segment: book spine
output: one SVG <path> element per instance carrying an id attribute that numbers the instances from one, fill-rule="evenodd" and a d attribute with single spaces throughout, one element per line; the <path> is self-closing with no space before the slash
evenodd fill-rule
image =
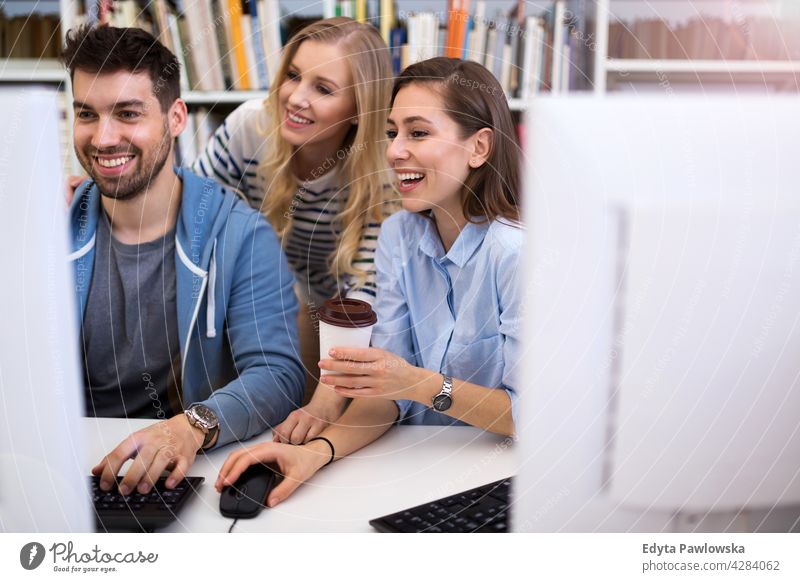
<path id="1" fill-rule="evenodd" d="M 267 57 L 268 72 L 273 77 L 277 75 L 281 57 L 282 46 L 280 12 L 280 7 L 277 1 L 268 0 L 265 4 L 265 9 L 266 26 L 262 28 L 262 34 L 266 34 L 266 40 L 268 48 Z"/>
<path id="2" fill-rule="evenodd" d="M 249 43 L 252 44 L 255 61 L 255 68 L 258 81 L 258 88 L 265 91 L 269 86 L 269 80 L 266 57 L 262 35 L 258 9 L 258 0 L 248 0 L 250 12 L 250 24 L 252 36 Z"/>
<path id="3" fill-rule="evenodd" d="M 392 0 L 381 0 L 380 3 L 380 15 L 379 13 L 381 34 L 388 47 L 390 43 L 392 30 L 395 26 L 394 1 Z"/>
<path id="4" fill-rule="evenodd" d="M 564 34 L 564 22 L 565 6 L 563 0 L 557 0 L 555 6 L 553 25 L 552 71 L 551 91 L 555 93 L 560 92 L 561 86 L 561 76 L 563 67 L 562 63 L 564 56 L 565 35 Z"/>
<path id="5" fill-rule="evenodd" d="M 362 23 L 367 21 L 367 0 L 355 0 L 355 18 L 358 22 L 362 22 Z"/>
<path id="6" fill-rule="evenodd" d="M 232 50 L 235 56 L 236 66 L 237 67 L 235 83 L 240 90 L 250 90 L 252 86 L 249 76 L 247 60 L 242 28 L 242 16 L 243 12 L 242 7 L 241 0 L 228 0 L 228 6 L 231 28 Z"/>
<path id="7" fill-rule="evenodd" d="M 187 91 L 191 89 L 188 66 L 187 65 L 186 53 L 179 30 L 178 17 L 174 14 L 167 12 L 167 21 L 168 31 L 176 50 L 174 54 L 176 55 L 180 66 L 180 83 L 181 89 Z"/>

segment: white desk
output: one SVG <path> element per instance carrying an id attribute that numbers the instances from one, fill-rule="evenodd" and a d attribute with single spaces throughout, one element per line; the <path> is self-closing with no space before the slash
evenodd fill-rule
<path id="1" fill-rule="evenodd" d="M 470 427 L 396 426 L 375 443 L 324 468 L 277 507 L 264 509 L 259 516 L 251 520 L 239 520 L 233 532 L 374 532 L 367 522 L 371 519 L 509 476 L 515 472 L 515 456 L 508 439 Z M 219 496 L 213 488 L 219 469 L 227 456 L 239 444 L 232 444 L 197 458 L 188 474 L 206 478 L 199 494 L 189 501 L 173 524 L 165 532 L 226 532 L 233 521 L 219 514 Z M 89 455 L 87 460 L 90 468 L 130 433 L 151 423 L 146 420 L 102 419 L 85 419 L 85 434 Z M 271 439 L 270 432 L 248 441 L 247 445 Z"/>

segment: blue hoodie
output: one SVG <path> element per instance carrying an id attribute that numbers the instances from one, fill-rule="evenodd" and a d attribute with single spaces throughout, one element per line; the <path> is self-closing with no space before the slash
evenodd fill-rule
<path id="1" fill-rule="evenodd" d="M 183 403 L 202 403 L 214 410 L 220 420 L 220 431 L 216 446 L 252 437 L 279 423 L 300 404 L 304 385 L 304 373 L 299 357 L 296 321 L 298 306 L 293 288 L 294 280 L 275 233 L 261 215 L 215 181 L 200 177 L 182 168 L 175 168 L 183 183 L 182 202 L 176 225 L 176 289 L 177 319 L 181 353 Z M 93 272 L 96 227 L 101 210 L 101 194 L 93 181 L 87 180 L 77 190 L 70 209 L 72 252 L 67 259 L 75 265 L 75 287 L 79 321 L 83 321 Z"/>

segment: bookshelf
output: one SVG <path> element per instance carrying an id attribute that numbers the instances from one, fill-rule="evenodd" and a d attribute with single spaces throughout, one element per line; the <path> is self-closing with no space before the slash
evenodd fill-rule
<path id="1" fill-rule="evenodd" d="M 156 0 L 23 0 L 17 3 L 17 11 L 55 11 L 61 15 L 60 37 L 62 41 L 67 30 L 87 20 L 86 12 L 91 9 L 95 18 L 101 10 L 102 3 L 113 4 L 120 18 L 139 18 L 145 11 L 140 8 L 156 5 Z M 57 59 L 5 58 L 0 66 L 0 83 L 48 83 L 66 87 L 67 77 Z M 260 98 L 267 93 L 264 85 L 256 90 L 239 90 L 226 83 L 225 87 L 218 85 L 213 89 L 204 89 L 197 84 L 184 82 L 182 89 L 183 97 L 190 109 L 198 107 L 217 107 L 221 110 L 227 110 L 249 99 Z M 438 32 L 438 43 L 443 45 L 448 17 L 448 0 L 398 0 L 393 11 L 394 21 L 406 24 L 423 13 L 432 17 Z M 286 0 L 268 0 L 272 5 L 280 7 L 281 21 L 285 28 L 338 11 L 336 1 Z M 472 17 L 476 6 L 483 4 L 485 29 L 496 24 L 500 27 L 508 24 L 505 18 L 519 3 L 515 0 L 472 0 Z M 218 0 L 157 0 L 172 11 L 176 6 L 185 9 L 180 18 L 188 20 L 185 15 L 187 9 L 206 5 L 212 7 Z M 529 12 L 540 14 L 552 7 L 555 0 L 544 0 L 536 2 L 522 2 Z M 516 111 L 524 111 L 526 99 L 515 92 L 509 94 L 509 106 Z M 378 0 L 370 0 L 364 4 L 370 9 L 367 14 L 375 19 L 376 25 L 381 25 L 376 16 L 385 3 Z M 487 65 L 503 59 L 502 54 L 489 54 Z M 515 35 L 510 26 L 506 29 L 509 39 Z M 188 70 L 191 65 L 182 57 L 182 64 Z M 432 55 L 442 51 L 434 48 L 429 50 Z M 199 43 L 190 43 L 194 51 Z M 491 53 L 493 49 L 486 45 L 486 52 Z M 203 81 L 209 75 L 203 70 Z M 359 2 L 351 2 L 354 7 Z M 524 36 L 522 31 L 517 36 Z"/>
<path id="2" fill-rule="evenodd" d="M 732 37 L 738 27 L 743 45 L 752 45 L 757 31 L 751 30 L 747 18 L 751 12 L 766 11 L 770 19 L 784 18 L 800 32 L 800 13 L 784 10 L 785 0 L 744 0 L 731 4 L 727 14 L 722 10 L 719 14 L 734 22 L 727 29 L 712 30 L 722 20 L 711 18 L 704 21 L 698 9 L 724 4 L 710 0 L 696 0 L 691 4 L 699 24 L 705 28 L 707 38 L 702 49 L 705 57 L 711 51 L 718 58 L 703 58 L 694 53 L 691 38 L 681 37 L 680 32 L 669 27 L 664 19 L 661 24 L 669 38 L 660 41 L 676 43 L 680 53 L 679 58 L 651 58 L 650 52 L 664 52 L 663 46 L 649 47 L 647 34 L 636 36 L 635 24 L 623 25 L 638 46 L 635 52 L 644 53 L 645 58 L 618 57 L 611 54 L 610 35 L 614 5 L 630 4 L 630 0 L 596 0 L 596 27 L 597 49 L 593 74 L 595 94 L 603 94 L 625 84 L 673 84 L 702 86 L 706 84 L 741 84 L 749 87 L 766 86 L 771 88 L 797 91 L 800 87 L 800 46 L 784 41 L 781 50 L 785 58 L 776 59 L 766 47 L 745 57 L 726 58 L 726 51 L 720 40 L 722 36 Z M 672 5 L 664 0 L 647 3 L 652 10 L 650 15 L 638 13 L 639 18 L 649 17 L 658 28 L 658 7 Z M 759 58 L 759 51 L 768 58 Z"/>

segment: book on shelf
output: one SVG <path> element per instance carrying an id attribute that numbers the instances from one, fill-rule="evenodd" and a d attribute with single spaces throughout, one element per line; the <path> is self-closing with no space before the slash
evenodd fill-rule
<path id="1" fill-rule="evenodd" d="M 219 45 L 216 31 L 222 27 L 214 26 L 217 21 L 213 20 L 210 0 L 184 0 L 183 6 L 184 10 L 182 14 L 186 21 L 187 41 L 185 45 L 187 60 L 191 61 L 191 69 L 190 81 L 194 90 L 205 91 L 220 91 L 225 90 L 225 79 Z"/>
<path id="2" fill-rule="evenodd" d="M 222 73 L 224 88 L 232 90 L 236 88 L 235 81 L 238 76 L 238 71 L 235 54 L 232 47 L 231 15 L 227 8 L 227 0 L 212 0 L 210 5 L 211 15 L 215 24 L 222 27 L 208 42 L 216 42 L 217 50 L 220 56 L 220 60 L 219 65 Z"/>
<path id="3" fill-rule="evenodd" d="M 395 26 L 395 9 L 394 0 L 380 0 L 380 6 L 378 18 L 381 34 L 388 47 L 391 46 L 391 32 Z"/>
<path id="4" fill-rule="evenodd" d="M 255 62 L 255 78 L 257 82 L 258 89 L 264 90 L 268 89 L 270 82 L 267 64 L 266 49 L 266 44 L 264 43 L 258 9 L 258 4 L 257 0 L 248 0 L 249 17 L 250 21 L 249 27 L 253 41 L 251 44 L 253 48 L 253 53 L 252 57 Z"/>
<path id="5" fill-rule="evenodd" d="M 14 59 L 57 59 L 61 36 L 60 19 L 57 14 L 44 14 L 34 13 L 22 16 L 6 17 L 0 5 L 0 57 Z"/>
<path id="6" fill-rule="evenodd" d="M 266 0 L 259 0 L 259 6 L 258 14 L 261 21 L 262 40 L 266 51 L 268 79 L 271 80 L 277 73 L 279 66 L 283 44 L 280 7 L 277 2 Z"/>
<path id="7" fill-rule="evenodd" d="M 469 0 L 449 0 L 447 35 L 445 49 L 445 55 L 454 58 L 461 58 L 463 54 L 466 34 L 466 30 L 469 19 Z"/>
<path id="8" fill-rule="evenodd" d="M 565 32 L 563 24 L 565 17 L 566 6 L 563 0 L 557 0 L 554 5 L 553 14 L 553 31 L 552 62 L 551 69 L 552 73 L 551 82 L 551 90 L 555 93 L 560 93 L 562 90 L 562 83 L 561 79 L 563 70 L 562 62 L 565 58 L 566 43 L 565 42 Z"/>
<path id="9" fill-rule="evenodd" d="M 729 19 L 713 16 L 703 16 L 676 23 L 664 18 L 637 19 L 632 21 L 614 20 L 609 25 L 609 41 L 608 54 L 610 58 L 633 59 L 730 60 L 734 61 L 747 60 L 771 61 L 800 60 L 800 21 L 795 19 L 780 19 L 762 16 L 742 17 L 738 19 Z"/>

